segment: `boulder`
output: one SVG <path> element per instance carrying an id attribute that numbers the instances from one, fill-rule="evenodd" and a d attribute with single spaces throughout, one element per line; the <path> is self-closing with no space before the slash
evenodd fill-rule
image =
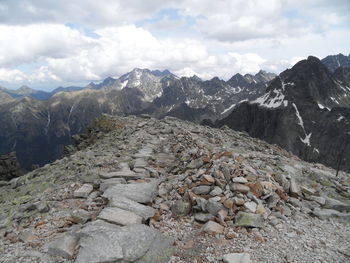
<path id="1" fill-rule="evenodd" d="M 48 244 L 48 253 L 55 256 L 60 256 L 68 260 L 73 259 L 78 242 L 79 239 L 75 236 L 70 234 L 65 234 L 60 238 L 56 240 L 55 240 Z"/>
<path id="2" fill-rule="evenodd" d="M 172 240 L 164 236 L 158 231 L 147 226 L 139 224 L 121 227 L 98 220 L 90 224 L 89 224 L 78 233 L 81 237 L 80 244 L 80 248 L 75 263 L 85 263 L 120 262 L 155 263 L 153 262 L 164 263 L 168 262 L 172 253 Z"/>

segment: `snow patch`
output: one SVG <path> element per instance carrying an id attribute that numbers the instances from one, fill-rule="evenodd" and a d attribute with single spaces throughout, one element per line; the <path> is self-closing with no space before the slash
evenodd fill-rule
<path id="1" fill-rule="evenodd" d="M 281 90 L 274 89 L 272 92 L 270 91 L 264 95 L 251 102 L 253 104 L 255 103 L 260 105 L 261 106 L 269 108 L 277 108 L 281 106 L 282 104 L 285 105 L 284 101 L 285 96 Z"/>
<path id="2" fill-rule="evenodd" d="M 173 105 L 166 111 L 169 112 L 174 108 L 174 105 Z"/>
<path id="3" fill-rule="evenodd" d="M 336 98 L 330 97 L 332 101 L 333 101 L 338 104 L 340 103 L 335 99 Z"/>
<path id="4" fill-rule="evenodd" d="M 339 122 L 344 119 L 344 116 L 340 115 L 340 117 L 336 120 Z"/>
<path id="5" fill-rule="evenodd" d="M 229 108 L 225 109 L 222 113 L 221 111 L 221 115 L 222 115 L 234 108 L 236 105 L 237 104 L 235 104 L 231 105 Z"/>
<path id="6" fill-rule="evenodd" d="M 328 109 L 326 110 L 331 111 L 331 109 L 325 106 L 318 102 L 317 103 L 318 107 L 321 109 Z"/>
<path id="7" fill-rule="evenodd" d="M 120 89 L 122 89 L 126 87 L 128 83 L 129 80 L 128 79 L 126 80 L 125 81 L 121 83 L 121 85 Z"/>
<path id="8" fill-rule="evenodd" d="M 298 123 L 303 129 L 304 131 L 304 124 L 298 109 L 295 103 L 292 103 L 292 104 L 295 109 L 297 118 L 298 118 Z"/>
<path id="9" fill-rule="evenodd" d="M 300 137 L 299 137 L 302 142 L 308 146 L 311 146 L 310 141 L 310 140 L 312 133 L 308 134 L 309 135 L 305 134 L 306 135 L 304 139 L 303 139 Z"/>

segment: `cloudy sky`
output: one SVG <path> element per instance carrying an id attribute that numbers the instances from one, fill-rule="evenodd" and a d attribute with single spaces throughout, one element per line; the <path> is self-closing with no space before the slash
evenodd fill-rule
<path id="1" fill-rule="evenodd" d="M 227 79 L 236 73 L 253 73 L 262 69 L 278 73 L 311 54 L 322 58 L 330 54 L 350 54 L 350 0 L 177 0 L 62 0 L 58 1 L 40 0 L 0 0 L 0 86 L 16 88 L 22 85 L 49 90 L 61 85 L 84 85 L 91 81 L 97 81 L 109 76 L 117 77 L 135 68 L 167 69 L 180 76 L 190 76 L 194 74 L 206 79 L 216 76 Z"/>

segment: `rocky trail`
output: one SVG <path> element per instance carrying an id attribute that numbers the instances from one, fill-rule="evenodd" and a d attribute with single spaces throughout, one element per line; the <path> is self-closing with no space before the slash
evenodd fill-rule
<path id="1" fill-rule="evenodd" d="M 71 154 L 50 164 L 15 179 L 0 182 L 0 262 L 148 262 L 152 263 L 209 262 L 257 262 L 350 262 L 350 175 L 341 171 L 335 178 L 335 171 L 319 164 L 307 163 L 278 147 L 250 137 L 244 133 L 234 131 L 227 128 L 215 129 L 168 117 L 163 120 L 158 120 L 147 117 L 118 117 L 104 116 L 89 134 L 81 136 L 79 144 L 75 148 L 70 146 Z"/>

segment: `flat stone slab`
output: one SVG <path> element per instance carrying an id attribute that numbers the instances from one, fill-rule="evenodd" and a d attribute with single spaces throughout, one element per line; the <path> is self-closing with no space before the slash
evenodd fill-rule
<path id="1" fill-rule="evenodd" d="M 148 177 L 144 174 L 140 173 L 136 173 L 130 170 L 120 170 L 122 171 L 108 172 L 103 172 L 99 173 L 99 176 L 103 179 L 119 178 L 123 178 L 127 180 L 134 179 L 138 179 Z"/>
<path id="2" fill-rule="evenodd" d="M 226 263 L 251 263 L 250 255 L 246 253 L 231 253 L 223 256 L 223 262 Z"/>
<path id="3" fill-rule="evenodd" d="M 87 263 L 117 262 L 158 263 L 164 263 L 168 262 L 172 253 L 172 240 L 162 235 L 160 232 L 145 225 L 139 224 L 122 227 L 117 226 L 100 220 L 96 220 L 79 231 L 78 235 L 80 235 L 80 248 L 75 263 Z"/>
<path id="4" fill-rule="evenodd" d="M 157 195 L 158 193 L 158 185 L 159 181 L 155 179 L 155 181 L 148 183 L 143 183 L 123 184 L 115 185 L 109 188 L 104 192 L 103 197 L 105 197 L 109 199 L 111 199 L 116 196 L 123 196 L 136 202 L 143 203 L 148 203 L 152 202 Z"/>
<path id="5" fill-rule="evenodd" d="M 114 223 L 122 226 L 136 224 L 141 224 L 142 222 L 142 217 L 131 212 L 115 207 L 107 207 L 102 210 L 98 217 L 98 218 L 106 221 L 110 223 Z"/>
<path id="6" fill-rule="evenodd" d="M 149 159 L 153 154 L 153 148 L 149 146 L 145 146 L 144 148 L 140 149 L 138 153 L 134 154 L 135 159 L 136 158 L 140 158 Z"/>
<path id="7" fill-rule="evenodd" d="M 134 165 L 134 168 L 143 168 L 149 165 L 148 164 L 145 160 L 146 159 L 141 158 L 137 158 Z"/>
<path id="8" fill-rule="evenodd" d="M 350 213 L 343 213 L 336 210 L 330 209 L 324 209 L 316 208 L 312 211 L 312 215 L 313 214 L 322 220 L 323 220 L 327 219 L 331 217 L 336 217 L 341 218 L 350 222 Z"/>
<path id="9" fill-rule="evenodd" d="M 258 214 L 247 213 L 241 211 L 237 213 L 235 221 L 235 226 L 250 227 L 260 228 L 263 227 L 264 220 L 262 216 Z"/>
<path id="10" fill-rule="evenodd" d="M 109 179 L 103 180 L 102 181 L 100 184 L 100 191 L 104 192 L 107 188 L 111 187 L 117 184 L 126 184 L 126 182 L 125 178 L 113 178 Z"/>
<path id="11" fill-rule="evenodd" d="M 93 186 L 90 184 L 85 184 L 83 185 L 78 189 L 73 192 L 74 197 L 79 198 L 87 198 L 89 194 L 93 191 Z"/>
<path id="12" fill-rule="evenodd" d="M 110 198 L 109 205 L 111 207 L 115 207 L 126 210 L 140 216 L 145 220 L 146 220 L 154 216 L 156 210 L 152 208 L 152 207 L 140 204 L 130 199 L 123 196 L 116 196 L 111 199 Z"/>
<path id="13" fill-rule="evenodd" d="M 74 256 L 76 247 L 77 247 L 78 242 L 79 238 L 75 236 L 70 234 L 65 234 L 65 235 L 58 239 L 53 241 L 52 242 L 48 244 L 48 253 L 52 255 L 59 256 L 60 256 L 66 259 L 72 259 Z"/>
<path id="14" fill-rule="evenodd" d="M 165 167 L 169 165 L 170 164 L 174 163 L 175 159 L 175 157 L 173 155 L 165 153 L 159 153 L 155 155 L 156 162 L 158 166 L 163 167 Z"/>

